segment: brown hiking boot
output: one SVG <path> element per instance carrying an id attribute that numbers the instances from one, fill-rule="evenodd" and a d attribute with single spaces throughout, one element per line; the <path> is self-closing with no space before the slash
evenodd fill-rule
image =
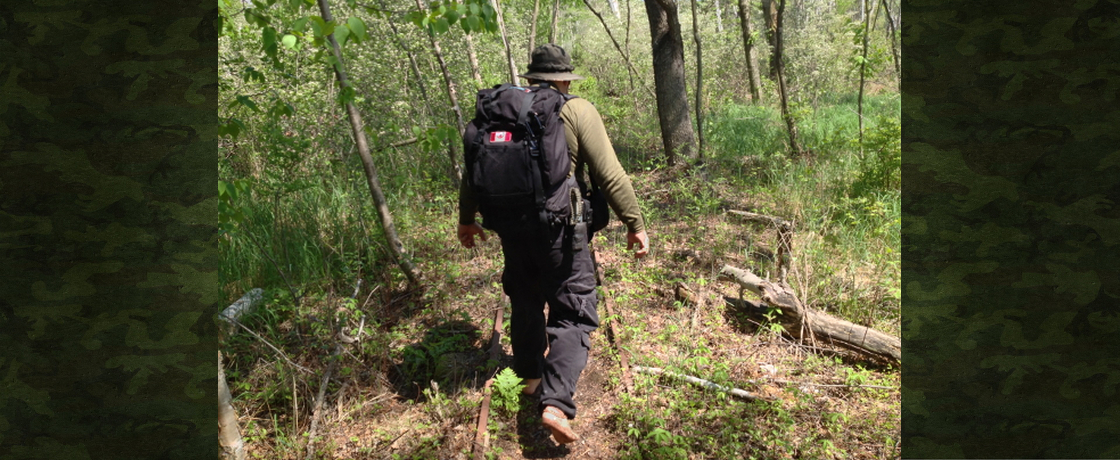
<path id="1" fill-rule="evenodd" d="M 549 429 L 558 444 L 567 444 L 579 440 L 579 436 L 571 429 L 569 420 L 565 414 L 559 409 L 553 406 L 546 406 L 542 415 L 542 424 Z"/>

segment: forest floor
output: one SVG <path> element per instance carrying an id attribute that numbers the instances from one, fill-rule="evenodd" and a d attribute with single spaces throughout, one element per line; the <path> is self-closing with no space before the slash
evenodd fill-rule
<path id="1" fill-rule="evenodd" d="M 737 284 L 716 278 L 721 266 L 728 264 L 771 277 L 775 232 L 720 212 L 695 215 L 668 189 L 673 179 L 648 173 L 636 178 L 643 202 L 658 209 L 645 211 L 660 218 L 649 223 L 653 251 L 639 262 L 625 249 L 625 228 L 616 219 L 594 239 L 613 318 L 600 306 L 604 326 L 592 334 L 591 357 L 581 378 L 576 399 L 579 413 L 572 425 L 583 439 L 563 447 L 553 442 L 530 398 L 522 397 L 519 411 L 490 410 L 488 457 L 501 459 L 728 458 L 899 458 L 901 398 L 899 364 L 884 363 L 851 352 L 806 346 L 790 340 L 764 319 L 748 317 L 724 299 L 740 296 Z M 461 249 L 453 237 L 453 207 L 432 212 L 425 230 L 437 240 L 422 248 L 427 288 L 408 292 L 400 282 L 375 285 L 360 292 L 357 305 L 374 332 L 348 348 L 326 392 L 310 456 L 307 437 L 328 349 L 307 337 L 316 334 L 315 321 L 338 308 L 349 292 L 306 298 L 299 309 L 248 319 L 245 324 L 278 341 L 295 362 L 317 372 L 309 376 L 290 370 L 258 340 L 241 335 L 230 346 L 231 387 L 251 458 L 407 459 L 470 459 L 484 382 L 496 369 L 485 361 L 495 309 L 502 306 L 500 244 L 495 235 L 474 250 Z M 634 392 L 623 388 L 617 346 L 627 350 L 631 365 L 658 367 L 750 391 L 772 401 L 746 401 L 669 378 L 633 373 Z M 726 187 L 718 191 L 717 210 L 757 210 L 765 207 L 759 197 Z M 796 250 L 791 282 L 795 289 L 825 273 L 798 266 Z M 898 321 L 877 318 L 872 326 L 897 336 Z M 698 302 L 681 301 L 675 291 L 678 282 L 697 294 Z M 512 364 L 508 338 L 504 338 L 499 370 Z M 620 332 L 617 344 L 608 339 L 606 322 L 614 321 Z M 850 283 L 870 283 L 871 276 L 852 271 Z M 794 248 L 805 247 L 805 239 L 821 236 L 797 233 Z M 282 312 L 285 299 L 273 299 L 272 308 Z"/>

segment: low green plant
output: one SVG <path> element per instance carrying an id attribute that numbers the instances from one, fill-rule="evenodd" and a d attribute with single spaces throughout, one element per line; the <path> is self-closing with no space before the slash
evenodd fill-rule
<path id="1" fill-rule="evenodd" d="M 491 405 L 507 416 L 518 410 L 520 402 L 520 395 L 525 386 L 513 370 L 509 368 L 505 368 L 496 375 L 493 381 L 492 388 Z"/>

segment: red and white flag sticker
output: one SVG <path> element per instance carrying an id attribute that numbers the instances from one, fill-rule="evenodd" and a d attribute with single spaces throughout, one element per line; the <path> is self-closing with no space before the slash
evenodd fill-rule
<path id="1" fill-rule="evenodd" d="M 490 143 L 507 142 L 512 141 L 512 136 L 510 132 L 499 131 L 491 132 L 490 139 Z"/>

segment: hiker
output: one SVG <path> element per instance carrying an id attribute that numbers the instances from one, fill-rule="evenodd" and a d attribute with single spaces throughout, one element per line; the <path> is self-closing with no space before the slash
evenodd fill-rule
<path id="1" fill-rule="evenodd" d="M 464 136 L 467 171 L 460 190 L 458 237 L 463 247 L 474 248 L 476 235 L 485 241 L 484 226 L 500 235 L 505 264 L 501 283 L 512 304 L 511 335 L 515 373 L 525 381 L 525 394 L 539 394 L 543 425 L 550 429 L 557 443 L 566 444 L 580 439 L 568 422 L 576 416 L 575 394 L 577 381 L 587 362 L 590 344 L 589 333 L 598 327 L 595 267 L 587 245 L 590 237 L 587 220 L 597 209 L 584 212 L 591 202 L 586 185 L 580 179 L 585 169 L 627 229 L 628 250 L 637 246 L 634 255 L 640 259 L 649 252 L 649 241 L 631 181 L 620 165 L 597 110 L 588 101 L 567 94 L 572 80 L 584 79 L 575 73 L 565 49 L 551 43 L 535 48 L 526 74 L 530 90 L 506 85 L 480 91 L 477 116 Z M 518 134 L 486 129 L 484 121 L 498 118 L 483 110 L 497 110 L 501 91 L 532 93 L 532 107 L 559 107 L 559 119 L 550 120 L 547 110 L 527 114 L 523 107 L 518 118 L 540 137 L 524 141 L 539 142 L 547 152 L 552 135 L 558 140 L 563 171 L 542 172 L 540 176 L 559 173 L 559 183 L 544 197 L 537 186 L 536 207 L 528 205 L 519 213 L 480 202 L 496 203 L 499 198 L 478 196 L 483 188 L 498 189 L 514 183 L 541 182 L 538 178 L 523 179 L 524 173 L 508 173 L 514 169 L 502 169 L 504 183 L 477 171 L 488 166 L 472 165 L 472 158 L 479 162 L 480 150 L 499 148 L 505 141 L 519 141 Z M 598 211 L 605 226 L 608 215 L 601 204 Z M 482 226 L 475 222 L 476 211 L 482 215 Z M 550 306 L 546 323 L 544 311 L 545 301 Z M 511 102 L 506 112 L 518 112 Z M 541 168 L 549 168 L 541 154 Z"/>

